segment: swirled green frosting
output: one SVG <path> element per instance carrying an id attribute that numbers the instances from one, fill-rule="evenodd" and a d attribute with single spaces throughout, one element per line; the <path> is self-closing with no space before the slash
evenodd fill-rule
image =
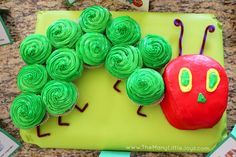
<path id="1" fill-rule="evenodd" d="M 24 66 L 19 72 L 17 76 L 17 85 L 20 90 L 24 92 L 27 92 L 40 93 L 45 84 L 47 83 L 48 79 L 48 75 L 45 67 L 41 65 L 35 64 L 32 65 Z"/>
<path id="2" fill-rule="evenodd" d="M 49 57 L 46 63 L 46 68 L 48 72 L 48 73 L 53 79 L 58 80 L 67 81 L 71 81 L 82 75 L 83 67 L 83 62 L 76 53 L 75 50 L 66 48 L 62 48 L 54 51 Z"/>
<path id="3" fill-rule="evenodd" d="M 106 58 L 105 65 L 106 69 L 115 77 L 122 78 L 126 78 L 137 69 L 142 67 L 143 64 L 141 54 L 138 48 L 128 45 L 119 45 L 112 47 Z"/>
<path id="4" fill-rule="evenodd" d="M 161 75 L 156 71 L 152 69 L 144 68 L 143 69 L 139 69 L 135 71 L 135 72 L 131 74 L 126 83 L 126 91 L 129 98 L 140 105 L 149 105 L 154 103 L 158 101 L 163 97 L 164 91 L 164 83 Z"/>
<path id="5" fill-rule="evenodd" d="M 109 23 L 106 30 L 107 37 L 111 40 L 114 45 L 121 44 L 126 44 L 131 45 L 136 43 L 141 38 L 141 34 L 140 27 L 136 21 L 130 17 L 128 16 L 121 16 L 114 19 L 110 22 Z"/>
<path id="6" fill-rule="evenodd" d="M 146 67 L 154 68 L 156 69 L 160 69 L 164 67 L 170 60 L 172 56 L 172 49 L 169 43 L 163 38 L 159 36 L 155 35 L 148 35 L 142 39 L 139 44 L 138 47 L 141 53 L 143 58 L 143 62 Z"/>
<path id="7" fill-rule="evenodd" d="M 108 23 L 111 19 L 111 13 L 107 9 L 100 6 L 93 6 L 85 9 L 82 13 L 79 19 L 79 23 L 81 27 L 84 32 L 94 32 L 103 33 L 106 28 Z"/>
<path id="8" fill-rule="evenodd" d="M 35 63 L 41 64 L 45 63 L 47 59 L 51 53 L 52 49 L 52 47 L 49 41 L 45 36 L 38 34 L 32 34 L 28 36 L 21 42 L 20 47 L 20 54 L 22 58 L 26 64 L 37 64 Z"/>
<path id="9" fill-rule="evenodd" d="M 72 108 L 75 104 L 77 100 L 77 92 L 76 87 L 71 83 L 62 81 L 50 80 L 45 86 L 42 91 L 42 97 L 43 101 L 46 106 L 46 110 L 47 110 L 49 114 L 57 116 L 65 113 L 72 109 Z"/>
<path id="10" fill-rule="evenodd" d="M 11 107 L 10 108 L 10 115 L 14 125 L 18 128 L 25 129 L 33 128 L 34 127 L 40 124 L 43 120 L 46 114 L 46 110 L 45 106 L 42 101 L 41 96 L 33 94 L 34 93 L 22 93 L 22 94 L 16 97 L 12 103 Z"/>
<path id="11" fill-rule="evenodd" d="M 48 38 L 53 46 L 56 48 L 62 48 L 64 47 L 69 48 L 73 48 L 78 39 L 80 38 L 82 34 L 82 30 L 80 26 L 80 25 L 73 21 L 68 19 L 60 19 L 51 24 L 48 28 L 46 33 Z"/>
<path id="12" fill-rule="evenodd" d="M 94 66 L 98 65 L 104 62 L 107 54 L 109 51 L 111 47 L 111 45 L 107 38 L 102 34 L 98 33 L 86 33 L 86 34 L 82 36 L 76 44 L 76 51 L 80 57 L 81 58 L 83 59 L 83 62 L 89 65 Z"/>

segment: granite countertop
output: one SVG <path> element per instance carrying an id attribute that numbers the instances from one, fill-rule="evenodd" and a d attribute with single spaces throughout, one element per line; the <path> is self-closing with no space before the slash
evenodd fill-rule
<path id="1" fill-rule="evenodd" d="M 13 99 L 20 93 L 16 86 L 16 76 L 21 67 L 25 64 L 23 62 L 19 57 L 18 47 L 21 41 L 28 35 L 34 32 L 36 19 L 36 12 L 42 10 L 74 10 L 83 9 L 91 5 L 96 4 L 109 8 L 111 10 L 121 10 L 125 11 L 130 10 L 134 10 L 129 6 L 127 6 L 114 0 L 77 0 L 74 6 L 70 7 L 63 4 L 64 0 L 56 0 L 52 1 L 46 0 L 0 0 L 0 8 L 10 8 L 10 14 L 6 16 L 6 23 L 15 42 L 10 45 L 0 46 L 0 101 L 1 99 L 0 108 L 0 126 L 15 137 L 20 140 L 19 132 L 13 125 L 9 117 L 9 106 Z M 154 12 L 174 12 L 197 13 L 211 13 L 215 15 L 219 21 L 223 23 L 224 46 L 225 54 L 225 67 L 230 81 L 228 105 L 227 111 L 228 115 L 228 131 L 231 130 L 236 122 L 236 0 L 224 0 L 206 1 L 200 0 L 196 1 L 186 0 L 179 1 L 165 0 L 150 0 L 150 11 Z M 17 152 L 16 156 L 20 156 L 24 157 L 29 156 L 98 156 L 100 151 L 86 151 L 74 150 L 52 149 L 41 149 L 34 145 L 23 143 L 23 147 Z M 158 156 L 162 157 L 167 156 L 189 156 L 193 157 L 200 156 L 204 156 L 204 154 L 178 153 L 152 153 L 134 152 L 131 156 L 138 156 L 147 157 Z"/>

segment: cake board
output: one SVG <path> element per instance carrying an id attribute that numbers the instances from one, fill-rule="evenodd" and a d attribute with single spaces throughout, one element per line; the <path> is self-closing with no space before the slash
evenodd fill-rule
<path id="1" fill-rule="evenodd" d="M 136 112 L 138 105 L 132 102 L 128 97 L 125 90 L 125 80 L 122 80 L 118 87 L 121 92 L 119 93 L 113 89 L 113 85 L 117 82 L 117 78 L 112 77 L 103 67 L 96 69 L 86 69 L 83 73 L 82 77 L 74 81 L 78 89 L 79 95 L 78 105 L 82 107 L 87 103 L 90 104 L 84 113 L 79 112 L 75 109 L 67 115 L 63 116 L 63 121 L 70 123 L 70 126 L 58 126 L 57 122 L 57 118 L 50 117 L 47 123 L 41 125 L 41 132 L 52 134 L 42 138 L 37 137 L 36 129 L 20 130 L 21 137 L 25 142 L 35 144 L 42 148 L 55 148 L 78 149 L 101 150 L 147 151 L 166 152 L 208 152 L 212 150 L 216 144 L 226 137 L 226 113 L 222 118 L 213 128 L 196 130 L 179 130 L 170 125 L 164 115 L 159 105 L 148 106 L 143 108 L 142 112 L 148 115 L 145 117 L 138 116 Z M 215 16 L 208 14 L 192 14 L 170 13 L 123 12 L 112 12 L 113 17 L 122 16 L 131 16 L 140 24 L 142 32 L 142 36 L 149 34 L 157 34 L 164 37 L 170 42 L 173 52 L 172 58 L 178 57 L 178 48 L 179 28 L 175 27 L 173 23 L 174 19 L 179 18 L 184 22 L 185 28 L 185 32 L 183 40 L 183 54 L 198 54 L 200 49 L 204 32 L 206 27 L 213 23 L 216 27 L 215 32 L 208 34 L 204 55 L 212 57 L 223 66 L 224 64 L 224 57 L 222 33 L 222 25 L 216 20 Z M 74 20 L 78 20 L 81 11 L 42 11 L 38 13 L 35 33 L 45 34 L 47 28 L 52 22 L 62 18 L 66 18 Z"/>

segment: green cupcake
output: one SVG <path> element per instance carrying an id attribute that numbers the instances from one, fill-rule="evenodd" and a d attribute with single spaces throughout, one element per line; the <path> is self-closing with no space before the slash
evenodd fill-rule
<path id="1" fill-rule="evenodd" d="M 111 45 L 110 43 L 104 35 L 99 33 L 86 33 L 86 34 L 82 36 L 76 44 L 76 51 L 78 55 L 82 58 L 83 62 L 91 66 L 96 66 L 101 64 L 105 62 L 105 59 L 111 47 Z"/>
<path id="2" fill-rule="evenodd" d="M 106 58 L 105 64 L 105 68 L 115 77 L 122 78 L 126 78 L 137 69 L 141 68 L 143 64 L 141 54 L 138 48 L 128 45 L 119 45 L 112 47 Z"/>
<path id="3" fill-rule="evenodd" d="M 172 56 L 172 49 L 169 43 L 163 38 L 157 35 L 148 35 L 142 39 L 139 44 L 138 47 L 142 55 L 144 65 L 147 67 L 156 69 L 160 69 L 164 67 L 170 60 Z"/>
<path id="4" fill-rule="evenodd" d="M 28 36 L 21 42 L 20 47 L 20 55 L 25 63 L 30 65 L 31 64 L 41 64 L 45 63 L 47 59 L 51 53 L 52 49 L 52 47 L 49 41 L 45 36 L 38 34 L 32 34 Z"/>
<path id="5" fill-rule="evenodd" d="M 100 33 L 104 32 L 106 28 L 108 23 L 111 19 L 112 17 L 111 13 L 107 9 L 100 6 L 93 6 L 85 9 L 82 13 L 79 19 L 79 23 L 81 27 L 84 32 L 95 32 Z"/>
<path id="6" fill-rule="evenodd" d="M 81 60 L 77 54 L 76 54 L 75 50 L 66 48 L 62 48 L 54 51 L 49 57 L 46 63 L 46 67 L 47 71 L 51 78 L 56 79 L 54 80 L 71 81 L 82 75 L 83 69 L 83 65 L 82 58 Z"/>
<path id="7" fill-rule="evenodd" d="M 42 101 L 41 96 L 33 94 L 34 93 L 22 93 L 22 94 L 16 97 L 12 103 L 11 107 L 10 108 L 10 116 L 14 125 L 18 128 L 23 129 L 27 129 L 35 127 L 39 125 L 44 119 L 46 115 L 46 110 L 45 106 Z"/>
<path id="8" fill-rule="evenodd" d="M 141 32 L 140 27 L 136 21 L 130 17 L 128 16 L 121 16 L 114 19 L 109 23 L 107 27 L 106 32 L 108 39 L 114 44 L 112 45 L 123 44 L 132 45 L 138 42 L 141 37 Z"/>
<path id="9" fill-rule="evenodd" d="M 135 71 L 135 72 L 131 74 L 126 83 L 126 91 L 129 98 L 137 104 L 146 106 L 154 103 L 159 101 L 163 98 L 165 86 L 164 88 L 164 82 L 161 75 L 156 71 L 152 69 L 144 68 L 143 69 L 139 69 Z"/>
<path id="10" fill-rule="evenodd" d="M 32 65 L 24 66 L 19 72 L 17 76 L 17 85 L 20 90 L 24 92 L 27 92 L 40 93 L 45 84 L 47 83 L 48 79 L 48 75 L 46 70 L 44 66 L 36 64 Z"/>
<path id="11" fill-rule="evenodd" d="M 70 111 L 77 101 L 77 92 L 76 88 L 73 83 L 66 82 L 62 81 L 50 80 L 45 86 L 42 91 L 42 97 L 43 101 L 46 106 L 46 109 L 50 115 L 58 116 L 64 114 L 69 111 Z"/>
<path id="12" fill-rule="evenodd" d="M 80 25 L 73 21 L 68 19 L 60 19 L 51 24 L 48 28 L 46 33 L 48 38 L 53 46 L 56 48 L 73 48 L 78 39 L 82 36 L 82 30 L 80 26 Z"/>

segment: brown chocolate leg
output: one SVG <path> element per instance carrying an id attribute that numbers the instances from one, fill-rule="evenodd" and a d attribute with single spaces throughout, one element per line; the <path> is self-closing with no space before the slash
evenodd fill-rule
<path id="1" fill-rule="evenodd" d="M 139 106 L 138 111 L 137 109 L 137 114 L 140 116 L 147 117 L 147 115 L 142 113 L 141 112 L 141 111 L 143 107 L 144 106 Z"/>
<path id="2" fill-rule="evenodd" d="M 62 121 L 62 117 L 60 115 L 58 118 L 58 125 L 61 126 L 69 126 L 71 124 L 67 123 L 63 123 Z"/>
<path id="3" fill-rule="evenodd" d="M 113 87 L 116 91 L 120 93 L 121 92 L 120 89 L 119 90 L 117 86 L 118 86 L 119 83 L 120 85 L 121 80 L 117 80 Z"/>
<path id="4" fill-rule="evenodd" d="M 48 136 L 52 135 L 49 133 L 41 134 L 40 130 L 40 126 L 38 126 L 36 127 L 37 131 L 37 135 L 39 138 L 47 136 Z"/>
<path id="5" fill-rule="evenodd" d="M 75 105 L 75 107 L 79 112 L 83 112 L 87 109 L 88 105 L 88 103 L 86 103 L 83 108 L 78 107 L 80 106 Z"/>

